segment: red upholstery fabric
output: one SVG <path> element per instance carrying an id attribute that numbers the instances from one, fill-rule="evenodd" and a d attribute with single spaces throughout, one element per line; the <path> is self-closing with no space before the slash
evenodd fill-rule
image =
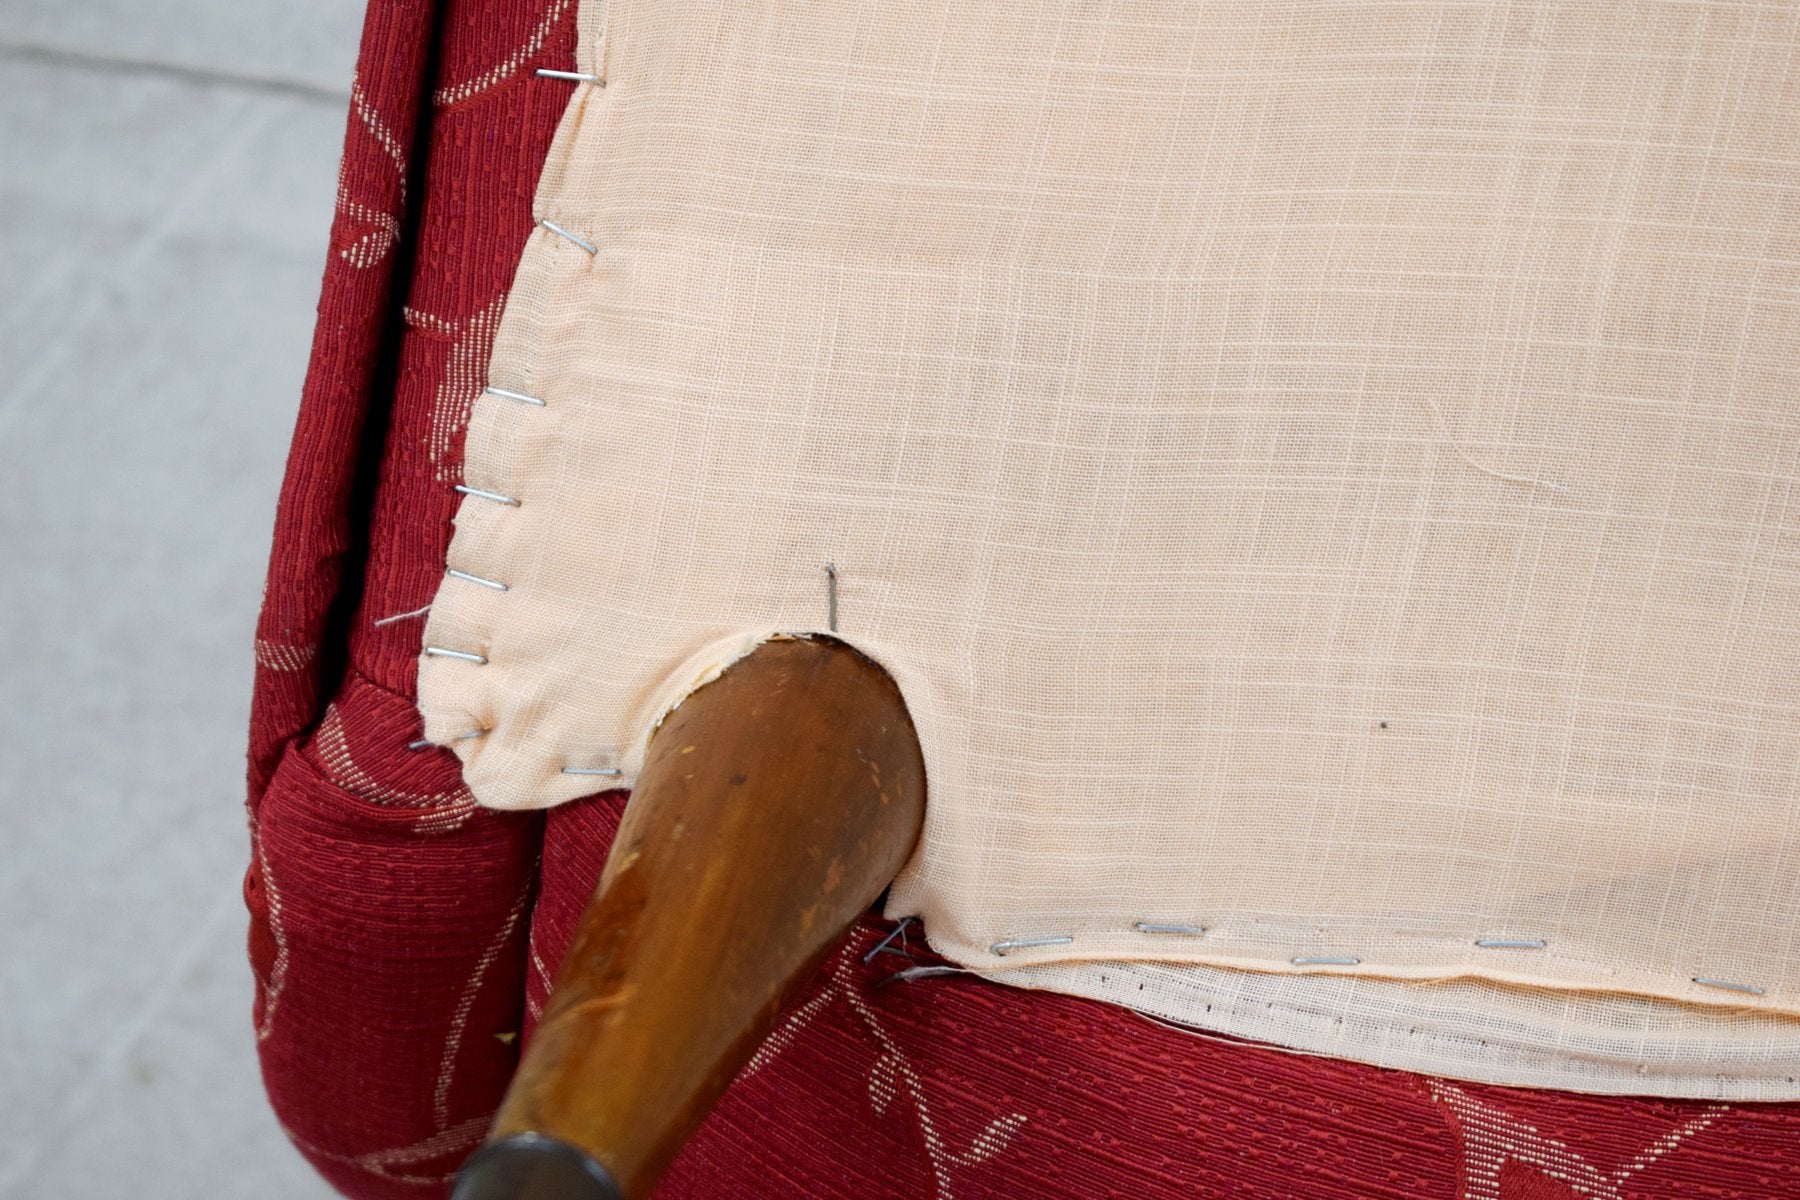
<path id="1" fill-rule="evenodd" d="M 533 78 L 532 69 L 573 59 L 573 0 L 374 0 L 364 30 L 313 354 L 280 507 L 259 636 L 250 747 L 250 951 L 258 982 L 255 1015 L 268 1094 L 293 1139 L 329 1179 L 354 1197 L 442 1195 L 445 1178 L 479 1141 L 515 1061 L 523 994 L 528 920 L 543 819 L 474 809 L 451 755 L 405 749 L 420 733 L 412 696 L 421 621 L 375 622 L 426 605 L 440 579 L 460 471 L 460 434 L 530 217 L 537 173 L 568 89 Z"/>
<path id="2" fill-rule="evenodd" d="M 443 566 L 464 424 L 530 215 L 530 194 L 569 85 L 534 79 L 533 67 L 572 65 L 573 0 L 371 0 L 313 354 L 280 511 L 261 626 L 250 752 L 251 866 L 246 880 L 257 1031 L 270 1098 L 295 1143 L 346 1196 L 374 1199 L 436 1197 L 481 1136 L 605 854 L 624 797 L 608 794 L 540 816 L 475 809 L 448 753 L 406 749 L 419 732 L 411 697 L 421 624 L 413 614 L 431 598 Z M 1614 1198 L 1800 1196 L 1800 1107 L 1617 1100 L 1456 1084 L 1187 1034 L 1099 1004 L 951 975 L 880 985 L 907 962 L 889 952 L 861 961 L 888 926 L 871 918 L 832 962 L 691 1143 L 658 1194 L 664 1197 L 1326 1197 Z"/>

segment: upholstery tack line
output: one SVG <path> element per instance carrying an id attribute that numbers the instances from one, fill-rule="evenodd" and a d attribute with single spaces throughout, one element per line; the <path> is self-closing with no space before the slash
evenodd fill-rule
<path id="1" fill-rule="evenodd" d="M 504 592 L 511 590 L 506 584 L 451 568 L 446 568 L 446 574 L 451 577 L 499 591 Z"/>
<path id="2" fill-rule="evenodd" d="M 1075 940 L 1073 936 L 1056 935 L 1032 938 L 1011 939 L 998 941 L 990 945 L 990 952 L 997 956 L 1004 956 L 1011 951 L 1021 949 L 1072 944 Z"/>
<path id="3" fill-rule="evenodd" d="M 425 656 L 450 658 L 482 665 L 487 664 L 488 659 L 480 654 L 435 646 L 425 646 L 424 651 Z"/>
<path id="4" fill-rule="evenodd" d="M 995 941 L 989 947 L 990 953 L 1002 957 L 1015 950 L 1073 944 L 1076 939 L 1068 934 Z M 1484 937 L 1475 940 L 1475 946 L 1487 949 L 1543 950 L 1549 946 L 1544 938 Z M 1290 958 L 1290 964 L 1299 967 L 1316 966 L 1352 967 L 1362 965 L 1363 959 L 1353 955 L 1301 955 Z M 1696 985 L 1756 996 L 1766 995 L 1766 989 L 1759 985 L 1694 975 L 1690 980 Z M 1196 936 L 1204 934 L 1207 927 L 1144 921 L 1138 921 L 1132 926 L 1135 931 L 1148 934 L 1182 934 Z M 863 957 L 866 964 L 884 950 L 913 918 L 907 918 Z"/>
<path id="5" fill-rule="evenodd" d="M 542 399 L 518 392 L 489 385 L 484 388 L 484 393 L 539 407 L 545 407 L 547 402 Z"/>
<path id="6" fill-rule="evenodd" d="M 591 256 L 598 256 L 598 246 L 574 233 L 551 221 L 544 219 L 538 223 L 544 228 L 570 241 L 585 251 Z"/>
<path id="7" fill-rule="evenodd" d="M 471 740 L 485 736 L 491 730 L 485 729 L 474 729 L 454 736 L 451 741 L 462 741 Z M 409 743 L 406 748 L 410 751 L 417 752 L 432 748 L 434 743 L 427 739 L 420 739 Z"/>
<path id="8" fill-rule="evenodd" d="M 453 490 L 466 496 L 470 496 L 513 507 L 520 507 L 521 503 L 518 499 L 493 492 L 474 488 L 466 485 L 459 484 L 454 486 Z"/>
<path id="9" fill-rule="evenodd" d="M 887 949 L 896 938 L 904 939 L 906 929 L 916 918 L 909 916 L 903 918 L 897 925 L 870 950 L 863 956 L 861 961 L 866 965 Z M 909 958 L 912 957 L 903 950 L 897 950 L 892 952 Z"/>
<path id="10" fill-rule="evenodd" d="M 599 87 L 605 87 L 604 81 L 597 75 L 578 72 L 543 68 L 538 68 L 535 72 L 536 76 L 542 78 L 568 81 L 589 83 Z"/>

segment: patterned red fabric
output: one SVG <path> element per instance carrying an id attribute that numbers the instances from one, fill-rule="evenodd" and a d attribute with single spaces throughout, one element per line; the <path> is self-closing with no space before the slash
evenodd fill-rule
<path id="1" fill-rule="evenodd" d="M 380 621 L 426 605 L 440 579 L 460 471 L 460 437 L 523 238 L 531 227 L 530 198 L 568 87 L 534 79 L 532 69 L 573 59 L 573 0 L 374 0 L 363 35 L 313 353 L 280 507 L 259 636 L 250 746 L 251 867 L 246 882 L 260 1049 L 269 1096 L 294 1141 L 338 1188 L 356 1197 L 433 1197 L 478 1140 L 516 1062 L 526 962 L 526 935 L 543 819 L 475 809 L 450 755 L 405 749 L 421 732 L 412 700 L 420 620 Z"/>
<path id="2" fill-rule="evenodd" d="M 535 66 L 573 66 L 573 0 L 372 0 L 359 66 L 314 349 L 280 509 L 261 625 L 250 749 L 252 863 L 245 884 L 257 994 L 254 1015 L 270 1099 L 297 1146 L 345 1195 L 372 1200 L 435 1197 L 482 1135 L 605 855 L 624 797 L 613 793 L 535 816 L 476 809 L 449 754 L 406 749 L 420 733 L 412 696 L 420 620 L 442 572 L 465 423 L 530 216 L 530 195 L 569 86 L 533 78 Z M 908 962 L 890 950 L 861 961 L 889 927 L 871 917 L 830 963 L 678 1160 L 659 1197 L 1133 1197 L 1468 1197 L 1472 1200 L 1800 1196 L 1800 1108 L 1610 1099 L 1452 1083 L 1185 1033 L 1097 1003 L 946 974 L 883 984 Z"/>

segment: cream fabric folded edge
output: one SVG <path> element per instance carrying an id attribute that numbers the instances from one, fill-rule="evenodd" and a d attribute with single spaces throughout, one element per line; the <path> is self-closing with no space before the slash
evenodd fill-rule
<path id="1" fill-rule="evenodd" d="M 1475 927 L 1427 929 L 1442 953 L 1408 962 L 1378 960 L 1362 936 L 1308 947 L 1304 920 L 1241 950 L 1134 936 L 1128 924 L 1096 929 L 1084 921 L 1079 896 L 1022 925 L 969 920 L 989 894 L 956 895 L 957 871 L 923 861 L 963 834 L 944 829 L 945 804 L 956 806 L 955 730 L 936 718 L 943 684 L 909 647 L 858 629 L 855 614 L 875 606 L 891 578 L 863 574 L 854 555 L 846 557 L 844 639 L 890 667 L 919 719 L 934 790 L 926 848 L 895 890 L 894 912 L 922 912 L 935 947 L 950 957 L 996 978 L 1118 1001 L 1182 1022 L 1388 1065 L 1492 1081 L 1604 1091 L 1762 1099 L 1795 1097 L 1795 1001 L 1767 990 L 1724 995 L 1690 978 L 1685 989 L 1558 938 L 1573 968 L 1552 959 L 1470 964 L 1467 946 L 1476 936 L 1532 932 Z M 489 663 L 429 656 L 421 667 L 421 694 L 429 737 L 457 748 L 478 798 L 505 808 L 550 804 L 594 790 L 592 777 L 562 775 L 561 767 L 605 763 L 629 785 L 648 735 L 667 708 L 756 641 L 775 632 L 821 633 L 804 614 L 823 612 L 822 566 L 834 548 L 823 538 L 809 566 L 797 547 L 777 604 L 765 605 L 742 627 L 692 620 L 672 637 L 664 617 L 636 608 L 658 639 L 655 652 L 629 665 L 629 701 L 590 724 L 603 744 L 584 745 L 550 717 L 560 708 L 581 708 L 580 692 L 594 665 L 576 655 L 567 672 L 539 657 L 499 683 L 493 670 L 521 597 L 447 581 L 433 610 L 426 642 L 447 648 L 482 646 Z M 523 460 L 537 462 L 537 476 L 568 484 L 568 470 L 591 471 L 598 487 L 608 472 L 630 472 L 630 461 L 596 461 L 593 440 L 564 425 L 593 418 L 565 400 L 534 414 L 484 398 L 470 423 L 469 484 L 509 497 Z M 533 234 L 496 345 L 489 381 L 528 392 L 536 388 L 545 315 L 583 292 L 595 268 L 636 286 L 630 265 L 604 245 L 595 256 L 552 229 Z M 606 74 L 612 97 L 579 88 L 539 186 L 539 214 L 565 228 L 592 231 L 597 216 L 580 181 L 581 128 L 590 104 L 611 104 L 632 84 L 605 63 L 613 42 L 603 5 L 582 6 L 582 70 Z M 505 562 L 526 571 L 508 587 L 530 594 L 534 577 L 583 544 L 558 538 L 506 506 L 471 497 L 460 514 L 451 563 Z M 621 24 L 651 46 L 667 8 L 613 0 Z M 1496 469 L 1453 444 L 1453 451 L 1483 476 L 1532 488 L 1544 476 Z M 1233 917 L 1140 910 L 1145 919 L 1188 921 L 1227 933 Z M 1065 934 L 1073 941 L 994 954 L 992 944 Z M 594 614 L 555 613 L 556 645 Z M 543 447 L 578 445 L 574 466 L 544 464 Z M 1396 921 L 1390 914 L 1340 914 L 1359 932 Z M 1249 927 L 1278 927 L 1279 915 L 1250 911 L 1235 919 Z M 582 574 L 583 586 L 607 581 L 603 564 Z M 1444 414 L 1427 394 L 1431 422 L 1445 432 Z M 1269 953 L 1275 942 L 1300 952 L 1285 962 Z M 457 740 L 473 728 L 493 731 L 481 739 Z M 1718 981 L 1738 984 L 1746 977 L 1723 970 Z"/>

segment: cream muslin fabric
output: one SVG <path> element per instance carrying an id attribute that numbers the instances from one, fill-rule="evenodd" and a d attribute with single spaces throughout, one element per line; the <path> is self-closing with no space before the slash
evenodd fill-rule
<path id="1" fill-rule="evenodd" d="M 450 554 L 427 642 L 420 679 L 429 737 L 458 750 L 476 796 L 497 808 L 550 805 L 633 777 L 652 726 L 684 693 L 767 634 L 824 629 L 828 562 L 838 568 L 839 633 L 896 674 L 922 734 L 931 792 L 924 842 L 892 893 L 892 913 L 920 913 L 937 950 L 996 979 L 1110 998 L 1192 1024 L 1409 1068 L 1512 1083 L 1747 1098 L 1800 1097 L 1800 46 L 1800 4 L 1703 2 L 800 0 L 583 0 L 581 65 L 605 86 L 577 85 L 538 192 L 540 227 L 528 242 L 491 361 L 487 394 L 470 421 L 467 498 Z"/>

